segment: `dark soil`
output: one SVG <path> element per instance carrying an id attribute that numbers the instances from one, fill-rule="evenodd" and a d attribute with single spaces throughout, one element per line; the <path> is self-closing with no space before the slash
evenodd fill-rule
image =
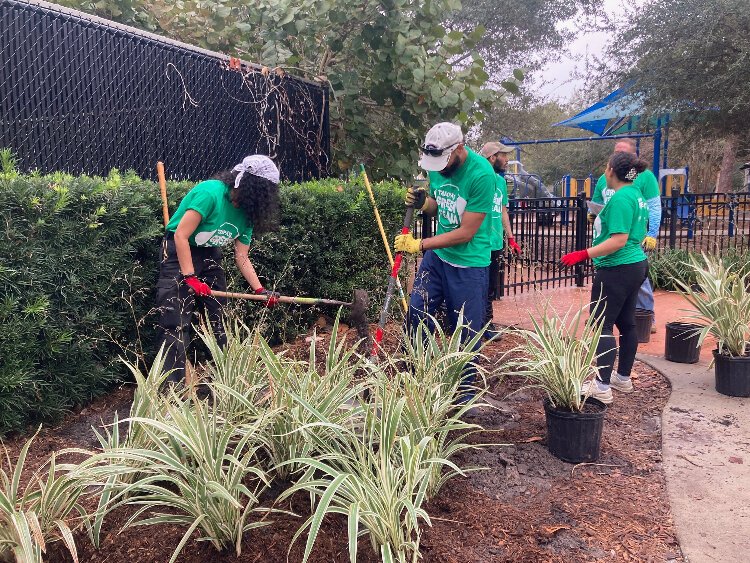
<path id="1" fill-rule="evenodd" d="M 597 463 L 574 466 L 552 457 L 545 447 L 545 420 L 541 394 L 534 390 L 524 389 L 522 381 L 514 377 L 490 381 L 494 407 L 472 413 L 471 421 L 482 425 L 485 430 L 470 437 L 475 444 L 495 444 L 460 454 L 455 460 L 459 466 L 487 468 L 450 481 L 427 507 L 433 527 L 425 527 L 421 540 L 422 561 L 429 563 L 619 561 L 682 561 L 669 507 L 661 461 L 661 413 L 670 392 L 666 380 L 648 367 L 636 362 L 635 394 L 618 394 L 606 414 L 601 457 Z M 95 563 L 167 562 L 186 529 L 172 526 L 120 529 L 133 510 L 125 508 L 115 511 L 104 524 L 102 549 L 94 551 L 84 533 L 76 534 L 80 561 Z M 209 543 L 190 540 L 178 560 L 183 563 L 214 562 L 284 562 L 294 533 L 310 513 L 307 497 L 295 497 L 292 503 L 278 508 L 291 509 L 301 517 L 274 516 L 272 525 L 247 532 L 241 554 L 217 553 Z M 71 416 L 59 426 L 41 430 L 29 454 L 27 477 L 54 452 L 66 447 L 96 448 L 98 444 L 90 427 L 111 421 L 115 411 L 125 417 L 132 397 L 132 387 L 126 385 Z M 348 562 L 347 519 L 329 516 L 323 524 L 310 560 L 317 563 Z M 496 366 L 513 343 L 513 336 L 487 347 L 487 367 Z M 366 563 L 379 561 L 366 538 L 359 540 L 359 561 Z M 306 538 L 306 533 L 291 548 L 288 561 L 301 562 Z M 59 562 L 72 560 L 61 546 L 52 546 L 47 561 Z M 302 339 L 289 347 L 291 354 L 306 357 L 309 344 Z M 24 440 L 17 438 L 6 444 L 13 459 Z M 391 328 L 386 335 L 385 348 L 395 347 L 396 331 Z M 324 352 L 328 337 L 323 329 L 320 351 Z M 273 495 L 269 494 L 264 506 L 271 506 Z M 353 329 L 346 336 L 354 341 Z"/>

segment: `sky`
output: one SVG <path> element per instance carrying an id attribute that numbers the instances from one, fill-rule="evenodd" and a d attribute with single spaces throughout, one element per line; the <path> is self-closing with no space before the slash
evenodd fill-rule
<path id="1" fill-rule="evenodd" d="M 537 92 L 545 97 L 566 101 L 570 99 L 576 90 L 584 86 L 585 81 L 583 77 L 575 77 L 574 74 L 585 74 L 586 64 L 586 59 L 601 56 L 607 44 L 609 34 L 603 31 L 580 32 L 577 39 L 570 43 L 567 53 L 563 53 L 559 59 L 552 60 L 538 73 L 531 78 Z M 611 19 L 616 19 L 622 15 L 623 0 L 603 0 L 603 9 Z M 572 26 L 575 21 L 569 21 L 560 25 Z M 636 0 L 635 4 L 642 4 L 646 0 Z"/>

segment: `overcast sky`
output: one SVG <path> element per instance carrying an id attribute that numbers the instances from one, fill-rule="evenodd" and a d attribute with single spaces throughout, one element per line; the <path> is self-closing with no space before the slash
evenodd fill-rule
<path id="1" fill-rule="evenodd" d="M 585 74 L 587 56 L 590 61 L 592 57 L 601 56 L 609 38 L 609 33 L 602 31 L 590 31 L 588 32 L 579 32 L 579 37 L 570 44 L 567 53 L 562 53 L 560 58 L 549 62 L 532 80 L 539 94 L 561 100 L 568 100 L 576 90 L 584 86 L 584 78 L 572 78 L 576 73 Z M 615 20 L 623 15 L 623 0 L 603 0 L 604 10 L 611 19 Z M 646 0 L 635 0 L 635 4 L 642 4 Z M 566 26 L 570 26 L 574 22 L 567 22 Z"/>

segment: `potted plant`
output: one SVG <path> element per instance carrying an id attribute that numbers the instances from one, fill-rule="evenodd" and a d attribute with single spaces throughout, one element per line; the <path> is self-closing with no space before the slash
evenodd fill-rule
<path id="1" fill-rule="evenodd" d="M 675 279 L 680 292 L 695 310 L 688 316 L 701 325 L 699 341 L 701 345 L 709 333 L 717 339 L 717 348 L 713 351 L 716 386 L 718 392 L 729 396 L 750 397 L 750 294 L 747 290 L 750 273 L 741 273 L 733 266 L 728 266 L 718 257 L 703 254 L 702 258 L 690 257 L 690 263 L 696 274 L 696 286 Z"/>
<path id="2" fill-rule="evenodd" d="M 546 306 L 541 312 L 541 320 L 532 319 L 534 329 L 519 331 L 525 342 L 514 350 L 521 358 L 512 362 L 518 373 L 528 379 L 533 387 L 538 387 L 545 392 L 544 408 L 546 414 L 548 450 L 562 460 L 575 463 L 596 461 L 599 457 L 601 437 L 606 406 L 599 401 L 582 394 L 583 385 L 597 375 L 596 352 L 602 329 L 601 317 L 590 317 L 582 323 L 583 309 L 577 311 L 569 323 L 570 309 L 563 318 Z"/>

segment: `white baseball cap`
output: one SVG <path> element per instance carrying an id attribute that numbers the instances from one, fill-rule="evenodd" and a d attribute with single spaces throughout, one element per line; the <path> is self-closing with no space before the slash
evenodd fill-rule
<path id="1" fill-rule="evenodd" d="M 420 148 L 421 156 L 420 154 L 419 166 L 425 170 L 430 171 L 441 171 L 446 168 L 452 152 L 457 146 L 463 142 L 463 134 L 459 126 L 449 122 L 442 122 L 433 126 L 427 133 L 424 144 Z"/>

